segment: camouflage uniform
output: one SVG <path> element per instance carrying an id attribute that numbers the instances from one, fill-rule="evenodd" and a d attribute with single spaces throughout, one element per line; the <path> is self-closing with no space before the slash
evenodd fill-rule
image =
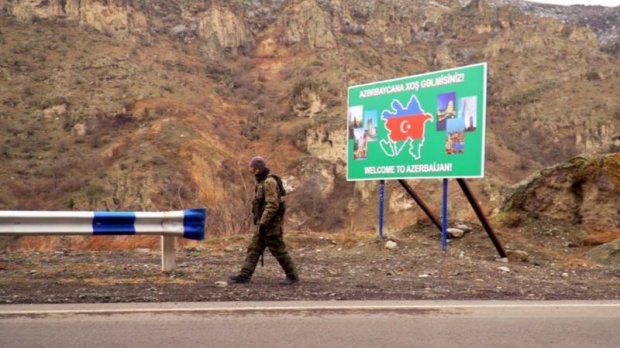
<path id="1" fill-rule="evenodd" d="M 284 210 L 284 202 L 283 195 L 280 191 L 278 181 L 273 176 L 269 175 L 269 170 L 257 175 L 257 181 L 253 203 L 254 223 L 265 227 L 265 232 L 263 237 L 258 231 L 253 235 L 251 242 L 248 247 L 245 261 L 239 274 L 239 276 L 246 278 L 251 278 L 262 253 L 267 248 L 276 259 L 286 274 L 288 279 L 298 279 L 298 275 L 296 267 L 286 248 L 283 238 L 283 229 L 282 229 Z"/>

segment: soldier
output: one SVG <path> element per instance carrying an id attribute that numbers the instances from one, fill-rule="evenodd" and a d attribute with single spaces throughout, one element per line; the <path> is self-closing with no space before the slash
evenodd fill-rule
<path id="1" fill-rule="evenodd" d="M 280 178 L 275 175 L 271 174 L 264 158 L 257 156 L 252 158 L 249 164 L 249 171 L 256 176 L 256 184 L 253 204 L 254 224 L 258 226 L 258 230 L 253 236 L 247 250 L 245 261 L 238 275 L 228 277 L 234 283 L 249 283 L 259 260 L 266 247 L 276 259 L 286 274 L 286 278 L 280 283 L 284 285 L 291 285 L 297 283 L 299 279 L 296 267 L 286 248 L 283 238 L 283 231 L 282 227 L 285 210 L 285 204 L 284 199 L 285 191 Z"/>

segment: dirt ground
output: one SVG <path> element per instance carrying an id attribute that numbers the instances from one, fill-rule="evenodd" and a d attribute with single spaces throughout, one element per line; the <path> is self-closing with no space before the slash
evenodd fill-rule
<path id="1" fill-rule="evenodd" d="M 432 226 L 420 224 L 388 237 L 397 244 L 395 249 L 385 248 L 386 239 L 380 241 L 374 233 L 350 234 L 289 233 L 285 237 L 293 257 L 300 269 L 301 283 L 291 286 L 277 284 L 284 277 L 274 258 L 266 253 L 263 267 L 259 265 L 251 284 L 225 284 L 227 277 L 237 271 L 243 259 L 248 236 L 225 238 L 208 238 L 204 242 L 180 246 L 177 252 L 177 270 L 166 274 L 160 271 L 160 256 L 158 248 L 126 250 L 90 251 L 65 249 L 48 251 L 0 251 L 0 303 L 162 302 L 195 301 L 328 300 L 374 300 L 381 299 L 404 300 L 462 300 L 466 299 L 499 300 L 505 299 L 538 300 L 578 299 L 587 300 L 620 299 L 620 269 L 593 264 L 583 257 L 587 247 L 571 247 L 564 235 L 548 233 L 534 243 L 518 230 L 497 235 L 511 255 L 510 261 L 502 260 L 484 230 L 476 226 L 462 238 L 449 240 L 447 253 L 442 253 L 440 233 Z M 528 253 L 514 253 L 515 249 Z"/>

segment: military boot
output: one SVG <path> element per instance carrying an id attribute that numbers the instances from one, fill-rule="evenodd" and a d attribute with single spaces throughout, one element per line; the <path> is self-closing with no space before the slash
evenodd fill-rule
<path id="1" fill-rule="evenodd" d="M 233 282 L 234 283 L 248 283 L 250 282 L 250 278 L 239 275 L 233 275 L 229 277 L 229 280 Z"/>
<path id="2" fill-rule="evenodd" d="M 284 280 L 279 283 L 282 285 L 291 285 L 295 284 L 299 282 L 299 277 L 297 276 L 287 276 Z"/>

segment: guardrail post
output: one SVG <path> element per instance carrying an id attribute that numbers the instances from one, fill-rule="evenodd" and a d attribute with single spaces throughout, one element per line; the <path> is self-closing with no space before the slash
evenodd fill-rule
<path id="1" fill-rule="evenodd" d="M 161 237 L 162 268 L 162 272 L 168 272 L 172 271 L 176 268 L 175 247 L 175 236 L 163 235 Z"/>

